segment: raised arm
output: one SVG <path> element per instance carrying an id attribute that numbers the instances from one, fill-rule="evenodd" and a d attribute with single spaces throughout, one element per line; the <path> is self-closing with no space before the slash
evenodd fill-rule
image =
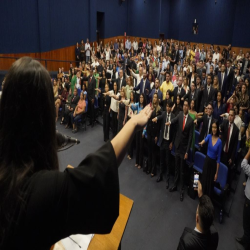
<path id="1" fill-rule="evenodd" d="M 148 105 L 138 114 L 132 117 L 125 125 L 121 131 L 117 134 L 115 138 L 112 139 L 111 143 L 114 149 L 117 161 L 118 166 L 119 166 L 123 159 L 127 151 L 128 147 L 132 141 L 134 136 L 136 132 L 143 128 L 147 123 L 148 121 L 151 116 L 152 110 L 150 106 L 151 105 Z"/>
<path id="2" fill-rule="evenodd" d="M 250 177 L 250 164 L 249 166 L 248 162 L 250 158 L 250 149 L 249 149 L 241 164 L 241 167 L 246 175 L 249 177 Z"/>

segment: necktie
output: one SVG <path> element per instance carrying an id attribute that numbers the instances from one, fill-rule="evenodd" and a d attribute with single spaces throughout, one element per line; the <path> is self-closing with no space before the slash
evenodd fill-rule
<path id="1" fill-rule="evenodd" d="M 210 92 L 210 88 L 208 86 L 207 90 L 208 92 L 208 96 Z"/>
<path id="2" fill-rule="evenodd" d="M 208 117 L 208 123 L 207 134 L 209 134 L 210 125 L 210 121 L 211 117 Z"/>
<path id="3" fill-rule="evenodd" d="M 229 143 L 229 139 L 230 133 L 231 124 L 229 123 L 228 131 L 227 136 L 226 147 L 225 152 L 228 152 Z"/>
<path id="4" fill-rule="evenodd" d="M 178 88 L 178 95 L 180 92 L 180 88 Z"/>
<path id="5" fill-rule="evenodd" d="M 165 125 L 165 136 L 163 137 L 167 138 L 167 135 L 169 130 L 169 126 Z M 167 113 L 167 118 L 166 122 L 170 121 L 169 120 L 169 116 Z"/>
<path id="6" fill-rule="evenodd" d="M 185 121 L 186 117 L 184 114 L 183 123 L 183 131 L 185 126 Z"/>
<path id="7" fill-rule="evenodd" d="M 122 79 L 120 79 L 120 90 L 122 86 Z"/>
<path id="8" fill-rule="evenodd" d="M 224 73 L 222 73 L 222 80 L 221 87 L 222 89 L 224 78 Z"/>

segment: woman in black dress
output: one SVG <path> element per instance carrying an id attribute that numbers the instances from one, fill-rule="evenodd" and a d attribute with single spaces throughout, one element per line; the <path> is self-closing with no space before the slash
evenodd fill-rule
<path id="1" fill-rule="evenodd" d="M 212 134 L 208 134 L 204 140 L 198 144 L 202 145 L 201 146 L 205 143 L 208 143 L 207 155 L 206 156 L 205 162 L 203 167 L 203 171 L 201 181 L 202 186 L 203 194 L 208 195 L 211 199 L 213 194 L 214 184 L 217 180 L 221 154 L 222 148 L 222 142 L 220 138 L 219 137 L 219 122 L 215 120 L 212 124 Z"/>
<path id="2" fill-rule="evenodd" d="M 117 133 L 119 133 L 119 132 L 125 124 L 127 119 L 127 113 L 128 107 L 125 105 L 129 103 L 128 102 L 126 99 L 126 96 L 124 88 L 123 87 L 120 91 L 119 105 L 117 118 L 118 120 L 118 129 Z"/>
<path id="3" fill-rule="evenodd" d="M 133 151 L 135 143 L 135 138 L 134 138 L 131 143 L 128 150 L 128 155 L 127 157 L 130 161 L 133 157 Z M 131 92 L 130 95 L 130 100 L 129 104 L 134 104 L 135 102 L 135 92 Z M 127 120 L 128 122 L 131 118 L 131 117 L 134 113 L 134 112 L 129 106 L 128 111 L 128 116 Z"/>
<path id="4" fill-rule="evenodd" d="M 172 111 L 175 116 L 176 116 L 180 113 L 179 112 L 183 110 L 181 103 L 181 98 L 179 94 L 177 94 L 176 103 L 175 102 L 172 108 Z"/>
<path id="5" fill-rule="evenodd" d="M 153 105 L 153 111 L 147 125 L 146 131 L 147 131 L 148 151 L 148 169 L 145 169 L 146 172 L 147 170 L 147 174 L 151 173 L 151 177 L 154 177 L 156 173 L 156 158 L 157 142 L 160 129 L 160 123 L 154 123 L 152 120 L 152 119 L 161 114 L 161 108 L 159 104 L 159 101 L 157 93 L 155 93 L 153 97 L 153 101 L 152 107 Z"/>
<path id="6" fill-rule="evenodd" d="M 136 133 L 136 162 L 135 167 L 138 167 L 138 169 L 142 169 L 141 168 L 143 164 L 143 151 L 144 147 L 143 142 L 144 135 L 143 132 L 143 128 Z M 139 101 L 138 103 L 128 105 L 131 107 L 131 108 L 137 115 L 145 108 L 146 104 L 146 98 L 144 94 L 140 94 Z"/>
<path id="7" fill-rule="evenodd" d="M 109 95 L 105 95 L 105 97 L 102 93 L 103 109 L 103 124 L 104 140 L 105 142 L 109 140 L 109 134 L 110 116 L 110 111 L 111 97 Z M 105 93 L 109 91 L 109 84 L 105 84 Z"/>
<path id="8" fill-rule="evenodd" d="M 99 105 L 101 112 L 102 115 L 103 111 L 103 93 L 107 92 L 105 90 L 105 85 L 107 84 L 106 71 L 107 70 L 103 70 L 100 78 L 99 79 L 99 90 L 98 90 L 100 93 L 100 98 L 98 99 L 99 101 Z"/>

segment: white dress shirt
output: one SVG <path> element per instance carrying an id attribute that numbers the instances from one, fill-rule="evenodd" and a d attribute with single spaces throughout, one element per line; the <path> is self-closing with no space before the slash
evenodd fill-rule
<path id="1" fill-rule="evenodd" d="M 86 56 L 90 56 L 90 51 L 91 48 L 89 43 L 86 43 L 85 46 Z M 89 50 L 87 50 L 88 48 Z"/>
<path id="2" fill-rule="evenodd" d="M 119 106 L 119 105 L 118 101 L 114 98 L 112 96 L 111 100 L 110 109 L 115 112 L 118 112 Z M 114 91 L 112 90 L 108 92 L 112 95 L 114 94 Z M 118 92 L 116 96 L 120 96 L 120 92 L 119 94 Z"/>
<path id="3" fill-rule="evenodd" d="M 140 85 L 141 79 L 143 79 L 143 75 L 140 76 L 139 74 L 136 74 L 132 71 L 131 70 L 132 76 L 137 80 L 137 84 L 136 87 L 139 83 Z M 135 92 L 138 94 L 140 94 L 140 90 L 139 90 Z"/>
<path id="4" fill-rule="evenodd" d="M 76 88 L 79 89 L 81 89 L 80 78 L 77 78 Z"/>
<path id="5" fill-rule="evenodd" d="M 169 140 L 170 130 L 170 126 L 166 126 L 165 124 L 165 127 L 163 137 L 165 140 Z M 171 119 L 171 113 L 167 113 L 166 116 L 166 122 L 170 121 Z M 166 130 L 168 127 L 168 131 L 166 134 Z"/>

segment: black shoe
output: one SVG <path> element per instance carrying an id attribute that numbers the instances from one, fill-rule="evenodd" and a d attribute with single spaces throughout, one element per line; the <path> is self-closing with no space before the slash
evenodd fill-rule
<path id="1" fill-rule="evenodd" d="M 172 187 L 168 190 L 171 192 L 177 191 L 177 187 L 175 186 Z"/>
<path id="2" fill-rule="evenodd" d="M 184 198 L 184 193 L 182 191 L 180 194 L 180 201 L 182 202 Z"/>
<path id="3" fill-rule="evenodd" d="M 246 244 L 245 243 L 245 242 L 243 238 L 244 237 L 235 237 L 235 240 L 242 245 Z"/>
<path id="4" fill-rule="evenodd" d="M 170 188 L 169 187 L 169 181 L 167 181 L 166 189 Z"/>
<path id="5" fill-rule="evenodd" d="M 159 176 L 156 181 L 157 182 L 163 181 L 162 180 L 162 176 Z"/>

